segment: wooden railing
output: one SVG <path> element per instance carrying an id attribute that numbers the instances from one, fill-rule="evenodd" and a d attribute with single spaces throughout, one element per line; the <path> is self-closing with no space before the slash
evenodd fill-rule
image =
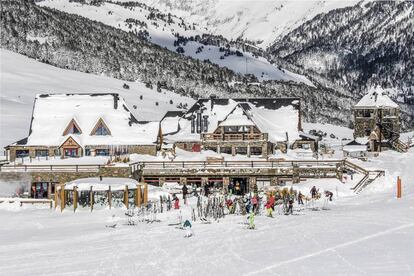
<path id="1" fill-rule="evenodd" d="M 220 162 L 196 161 L 150 161 L 136 162 L 130 164 L 132 172 L 142 169 L 197 169 L 220 168 L 279 168 L 302 167 L 300 168 L 309 167 L 330 167 L 335 168 L 343 164 L 344 160 L 325 160 L 321 161 L 311 160 L 307 161 L 303 160 L 294 160 L 290 161 L 284 160 L 271 161 L 261 160 L 251 160 L 249 161 L 224 161 Z"/>
<path id="2" fill-rule="evenodd" d="M 5 165 L 0 167 L 0 172 L 98 172 L 103 165 L 92 165 L 82 164 L 80 165 Z"/>
<path id="3" fill-rule="evenodd" d="M 206 134 L 202 134 L 202 139 L 206 141 L 235 141 L 256 140 L 266 140 L 267 138 L 267 134 L 261 133 L 252 133 L 254 134 L 248 133 L 237 133 L 229 134 L 231 133 L 224 134 L 204 133 Z"/>

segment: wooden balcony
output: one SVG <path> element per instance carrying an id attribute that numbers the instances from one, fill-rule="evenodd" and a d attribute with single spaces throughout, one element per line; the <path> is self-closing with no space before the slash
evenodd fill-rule
<path id="1" fill-rule="evenodd" d="M 220 134 L 209 133 L 205 133 L 203 134 L 202 135 L 202 140 L 205 141 L 260 141 L 267 140 L 267 133 L 252 134 L 248 133 Z"/>

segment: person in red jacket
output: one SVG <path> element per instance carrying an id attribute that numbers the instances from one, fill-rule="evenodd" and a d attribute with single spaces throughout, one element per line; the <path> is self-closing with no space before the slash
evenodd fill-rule
<path id="1" fill-rule="evenodd" d="M 174 202 L 174 209 L 179 209 L 179 200 L 177 196 L 175 195 L 177 194 L 173 194 L 173 199 L 172 199 Z"/>
<path id="2" fill-rule="evenodd" d="M 271 195 L 268 199 L 266 203 L 265 207 L 267 211 L 267 213 L 269 217 L 273 217 L 272 213 L 274 208 L 275 200 L 274 196 Z"/>

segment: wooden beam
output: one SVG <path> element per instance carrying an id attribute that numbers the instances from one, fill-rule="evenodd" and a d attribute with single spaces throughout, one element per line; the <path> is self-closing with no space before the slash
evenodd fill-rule
<path id="1" fill-rule="evenodd" d="M 90 190 L 90 209 L 92 213 L 93 210 L 94 201 L 93 198 L 93 190 L 91 185 Z"/>
<path id="2" fill-rule="evenodd" d="M 73 189 L 73 204 L 74 212 L 76 211 L 78 202 L 78 196 L 76 186 L 74 186 Z"/>
<path id="3" fill-rule="evenodd" d="M 127 209 L 129 208 L 128 192 L 128 187 L 129 186 L 125 185 L 124 194 L 124 203 Z"/>
<path id="4" fill-rule="evenodd" d="M 63 210 L 65 207 L 65 188 L 64 190 L 65 185 L 63 183 L 61 186 L 60 195 L 61 199 L 60 197 L 61 208 L 61 212 L 63 212 Z"/>
<path id="5" fill-rule="evenodd" d="M 146 182 L 144 185 L 144 189 L 143 202 L 145 206 L 147 206 L 148 200 L 148 185 Z"/>
<path id="6" fill-rule="evenodd" d="M 59 193 L 57 189 L 58 187 L 59 186 L 55 185 L 55 192 L 54 197 L 55 205 L 55 209 L 57 208 L 59 196 Z"/>
<path id="7" fill-rule="evenodd" d="M 136 197 L 137 201 L 136 206 L 139 207 L 141 206 L 142 202 L 142 188 L 140 184 L 137 185 L 136 193 Z"/>
<path id="8" fill-rule="evenodd" d="M 111 186 L 109 186 L 108 193 L 108 201 L 109 209 L 111 209 L 112 203 L 112 197 Z"/>

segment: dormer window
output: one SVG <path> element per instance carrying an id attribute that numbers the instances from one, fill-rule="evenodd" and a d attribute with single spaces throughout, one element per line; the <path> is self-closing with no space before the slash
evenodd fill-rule
<path id="1" fill-rule="evenodd" d="M 90 135 L 94 135 L 101 136 L 111 135 L 111 133 L 108 127 L 105 123 L 102 118 L 100 118 L 92 131 Z"/>
<path id="2" fill-rule="evenodd" d="M 75 120 L 76 119 L 72 119 L 69 123 L 65 130 L 64 129 L 63 136 L 65 136 L 71 134 L 81 134 L 82 132 L 79 126 Z"/>

